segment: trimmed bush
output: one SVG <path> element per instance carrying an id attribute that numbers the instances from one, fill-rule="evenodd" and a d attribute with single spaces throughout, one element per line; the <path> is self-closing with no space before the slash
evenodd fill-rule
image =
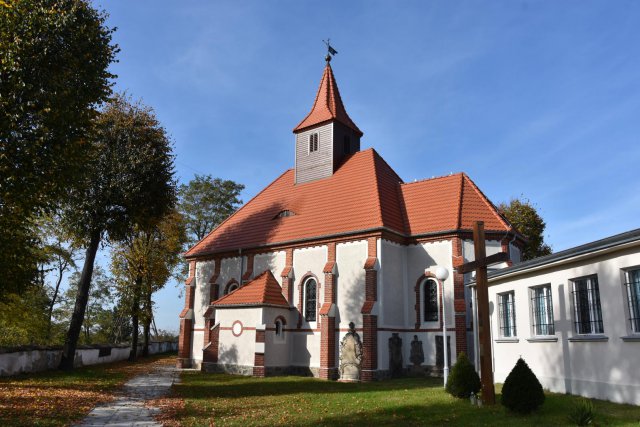
<path id="1" fill-rule="evenodd" d="M 505 380 L 502 390 L 501 402 L 504 406 L 513 411 L 524 414 L 534 411 L 544 403 L 545 397 L 541 384 L 524 360 L 520 357 L 515 366 Z"/>
<path id="2" fill-rule="evenodd" d="M 459 398 L 468 398 L 473 393 L 477 394 L 481 387 L 480 379 L 474 367 L 469 360 L 465 353 L 460 353 L 455 364 L 453 366 L 447 380 L 446 391 L 452 395 Z"/>

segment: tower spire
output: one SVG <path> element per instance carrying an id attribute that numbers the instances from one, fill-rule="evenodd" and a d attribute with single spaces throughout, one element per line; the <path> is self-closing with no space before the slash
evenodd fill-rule
<path id="1" fill-rule="evenodd" d="M 338 53 L 326 42 L 329 50 L 326 58 L 327 62 L 323 74 L 313 107 L 307 116 L 294 128 L 293 132 L 297 133 L 312 126 L 331 121 L 337 121 L 351 129 L 360 136 L 363 136 L 362 132 L 351 119 L 348 115 L 341 99 L 339 91 L 330 63 L 331 56 Z"/>

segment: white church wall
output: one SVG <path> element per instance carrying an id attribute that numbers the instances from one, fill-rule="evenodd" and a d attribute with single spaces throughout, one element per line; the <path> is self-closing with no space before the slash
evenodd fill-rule
<path id="1" fill-rule="evenodd" d="M 298 318 L 292 315 L 293 311 L 288 309 L 271 307 L 265 307 L 263 310 L 263 322 L 266 326 L 265 339 L 265 366 L 270 367 L 285 367 L 290 365 L 291 353 L 291 343 L 293 339 L 290 330 L 294 321 Z M 285 323 L 283 334 L 281 338 L 275 336 L 275 321 L 279 316 L 285 319 Z"/>
<path id="2" fill-rule="evenodd" d="M 204 328 L 204 313 L 207 309 L 209 305 L 210 289 L 209 281 L 214 273 L 215 263 L 212 259 L 212 261 L 196 262 L 195 283 L 194 310 L 194 328 Z"/>
<path id="3" fill-rule="evenodd" d="M 272 252 L 259 254 L 255 255 L 254 260 L 253 277 L 256 277 L 269 269 L 275 277 L 280 281 L 280 274 L 284 268 L 286 260 L 286 251 L 279 251 L 277 252 Z"/>
<path id="4" fill-rule="evenodd" d="M 518 358 L 522 356 L 545 388 L 556 392 L 578 394 L 588 397 L 640 405 L 640 372 L 637 368 L 637 356 L 640 350 L 640 334 L 632 335 L 629 326 L 624 273 L 624 269 L 640 265 L 640 250 L 636 248 L 615 253 L 603 255 L 562 265 L 544 267 L 538 271 L 510 278 L 494 279 L 490 284 L 489 293 L 493 339 L 495 382 L 503 382 Z M 579 341 L 571 340 L 582 336 L 575 332 L 574 323 L 575 319 L 572 289 L 572 279 L 595 274 L 598 280 L 603 322 L 605 341 Z M 535 341 L 531 327 L 533 323 L 529 287 L 550 284 L 552 293 L 555 335 L 549 337 L 558 341 Z M 517 339 L 500 343 L 497 293 L 514 291 L 516 327 Z M 626 336 L 634 336 L 636 340 L 622 340 Z"/>
<path id="5" fill-rule="evenodd" d="M 409 326 L 415 326 L 416 321 L 415 302 L 415 286 L 420 278 L 424 276 L 425 268 L 434 273 L 437 266 L 445 266 L 449 271 L 449 275 L 444 284 L 445 291 L 446 317 L 448 325 L 454 326 L 453 302 L 453 285 L 452 248 L 451 241 L 445 241 L 429 242 L 416 245 L 411 245 L 407 247 L 407 284 L 409 288 L 407 304 L 411 313 Z"/>
<path id="6" fill-rule="evenodd" d="M 220 284 L 220 293 L 224 292 L 225 287 L 231 279 L 233 279 L 240 284 L 241 266 L 241 257 L 233 257 L 231 258 L 223 258 L 221 261 L 220 275 L 218 279 L 218 283 Z M 243 264 L 244 266 L 244 259 Z"/>
<path id="7" fill-rule="evenodd" d="M 205 343 L 204 342 L 204 327 L 203 327 L 193 330 L 192 335 L 192 357 L 194 362 L 198 367 L 200 362 L 202 362 L 203 356 L 203 351 Z"/>
<path id="8" fill-rule="evenodd" d="M 510 242 L 509 246 L 509 250 L 511 261 L 515 264 L 520 263 L 522 260 L 522 253 L 520 249 L 516 246 Z"/>
<path id="9" fill-rule="evenodd" d="M 295 249 L 293 252 L 294 288 L 293 297 L 294 304 L 297 306 L 302 290 L 300 286 L 303 279 L 309 272 L 318 278 L 317 299 L 319 308 L 322 304 L 324 289 L 324 276 L 323 269 L 326 263 L 328 250 L 326 245 Z M 319 367 L 320 361 L 320 333 L 317 329 L 319 325 L 318 321 L 312 322 L 307 322 L 303 317 L 301 328 L 306 331 L 293 333 L 292 365 L 301 366 Z"/>
<path id="10" fill-rule="evenodd" d="M 463 251 L 464 263 L 476 260 L 475 259 L 474 245 L 473 240 L 463 240 L 463 245 L 462 247 Z M 488 256 L 502 251 L 502 245 L 500 241 L 494 240 L 486 240 L 486 255 Z"/>
<path id="11" fill-rule="evenodd" d="M 368 253 L 368 245 L 366 240 L 352 242 L 342 243 L 336 244 L 336 258 L 338 274 L 336 282 L 336 302 L 337 306 L 336 319 L 336 328 L 348 330 L 350 321 L 355 323 L 357 329 L 362 326 L 362 316 L 361 312 L 365 299 L 365 274 L 364 265 L 366 261 Z"/>
<path id="12" fill-rule="evenodd" d="M 255 358 L 255 328 L 262 324 L 261 308 L 236 308 L 232 309 L 216 309 L 216 321 L 220 323 L 219 348 L 218 363 L 223 364 L 246 366 L 253 366 Z"/>
<path id="13" fill-rule="evenodd" d="M 381 252 L 379 257 L 380 263 L 380 271 L 378 272 L 379 288 L 379 308 L 378 327 L 391 327 L 402 328 L 406 326 L 405 316 L 407 308 L 405 302 L 408 298 L 405 269 L 406 265 L 406 247 L 385 240 L 381 241 Z"/>

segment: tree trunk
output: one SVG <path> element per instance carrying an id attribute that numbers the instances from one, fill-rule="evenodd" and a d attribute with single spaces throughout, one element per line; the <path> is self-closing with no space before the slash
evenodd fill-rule
<path id="1" fill-rule="evenodd" d="M 65 340 L 59 369 L 68 371 L 73 369 L 75 353 L 84 318 L 88 300 L 90 287 L 96 254 L 99 247 L 101 232 L 97 230 L 91 237 L 89 245 L 86 251 L 86 255 L 80 280 L 78 284 L 78 289 L 74 309 L 67 334 Z"/>
<path id="2" fill-rule="evenodd" d="M 145 317 L 144 322 L 143 353 L 143 357 L 148 357 L 149 355 L 150 329 L 152 314 L 151 289 L 146 291 L 145 300 Z"/>
<path id="3" fill-rule="evenodd" d="M 129 357 L 129 361 L 135 361 L 137 357 L 138 334 L 139 320 L 139 316 L 140 296 L 142 281 L 142 277 L 139 276 L 135 281 L 133 292 L 132 304 L 131 308 L 132 328 L 133 328 L 132 332 L 131 349 Z"/>

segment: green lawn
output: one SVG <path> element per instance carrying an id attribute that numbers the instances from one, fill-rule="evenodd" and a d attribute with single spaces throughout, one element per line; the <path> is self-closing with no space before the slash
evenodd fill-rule
<path id="1" fill-rule="evenodd" d="M 0 426 L 65 426 L 84 417 L 96 405 L 113 399 L 115 393 L 129 378 L 149 371 L 160 365 L 175 364 L 176 355 L 174 353 L 143 358 L 134 363 L 123 362 L 85 367 L 70 372 L 50 371 L 13 377 L 0 378 Z"/>
<path id="2" fill-rule="evenodd" d="M 443 391 L 441 379 L 409 378 L 361 384 L 330 382 L 301 377 L 273 377 L 264 379 L 195 372 L 183 372 L 181 384 L 174 385 L 173 403 L 165 402 L 165 408 L 173 408 L 162 419 L 172 425 L 198 426 L 221 425 L 262 425 L 266 426 L 283 425 L 364 425 L 368 426 L 387 425 L 441 425 L 534 426 L 569 425 L 566 416 L 577 397 L 548 393 L 543 409 L 527 417 L 509 413 L 500 406 L 479 408 L 471 406 L 468 401 L 453 398 Z M 595 401 L 598 425 L 640 425 L 640 407 L 616 404 L 603 401 Z"/>

